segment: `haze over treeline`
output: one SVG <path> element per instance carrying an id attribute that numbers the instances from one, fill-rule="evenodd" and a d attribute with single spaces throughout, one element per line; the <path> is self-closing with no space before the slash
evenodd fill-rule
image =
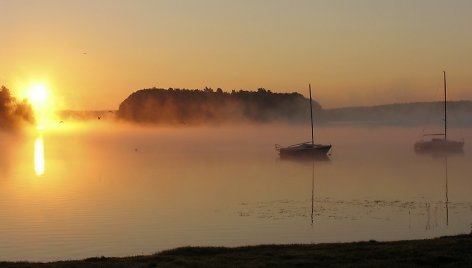
<path id="1" fill-rule="evenodd" d="M 239 90 L 228 93 L 219 88 L 215 91 L 209 87 L 202 90 L 149 88 L 140 90 L 133 93 L 120 104 L 117 114 L 118 119 L 132 122 L 150 124 L 206 124 L 230 122 L 253 122 L 257 123 L 270 122 L 298 122 L 305 123 L 310 119 L 309 99 L 298 93 L 277 93 L 261 88 L 256 91 Z M 316 123 L 364 123 L 417 125 L 443 122 L 444 116 L 444 102 L 427 102 L 405 103 L 371 106 L 349 107 L 329 109 L 323 109 L 315 99 L 312 106 Z M 449 123 L 461 125 L 471 125 L 472 101 L 453 101 L 448 103 Z"/>
<path id="2" fill-rule="evenodd" d="M 350 107 L 338 108 L 323 110 L 322 116 L 324 121 L 335 122 L 368 122 L 380 124 L 401 124 L 418 125 L 430 123 L 442 123 L 444 119 L 444 102 L 426 102 L 404 103 L 372 106 Z M 448 122 L 457 125 L 472 125 L 472 120 L 471 116 L 472 112 L 472 101 L 448 101 L 447 106 Z"/>
<path id="3" fill-rule="evenodd" d="M 16 130 L 24 123 L 34 123 L 34 114 L 31 106 L 26 100 L 22 101 L 18 101 L 15 97 L 12 96 L 9 89 L 4 86 L 0 86 L 0 130 L 5 130 L 9 131 L 12 130 Z"/>
<path id="4" fill-rule="evenodd" d="M 254 122 L 285 121 L 298 121 L 309 118 L 309 100 L 299 93 L 274 93 L 269 90 L 261 88 L 256 91 L 239 90 L 228 93 L 219 88 L 215 91 L 209 87 L 203 90 L 150 88 L 137 91 L 132 94 L 120 104 L 117 114 L 119 119 L 142 123 L 163 124 L 195 124 L 245 121 Z M 320 112 L 321 106 L 314 100 L 313 109 Z"/>

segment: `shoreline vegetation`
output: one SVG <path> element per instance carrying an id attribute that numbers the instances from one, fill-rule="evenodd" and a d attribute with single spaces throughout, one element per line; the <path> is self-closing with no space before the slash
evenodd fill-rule
<path id="1" fill-rule="evenodd" d="M 59 121 L 87 121 L 101 119 L 145 125 L 186 126 L 233 124 L 246 123 L 279 123 L 304 124 L 310 120 L 309 99 L 297 92 L 287 93 L 276 93 L 260 87 L 257 91 L 242 90 L 226 92 L 219 88 L 215 90 L 211 88 L 197 89 L 184 89 L 174 88 L 164 89 L 155 88 L 141 89 L 131 94 L 120 103 L 117 110 L 97 110 L 93 111 L 69 110 L 57 111 Z M 386 126 L 384 125 L 420 126 L 442 124 L 444 104 L 440 101 L 430 102 L 398 103 L 381 105 L 332 108 L 324 109 L 318 101 L 312 100 L 314 118 L 318 126 L 327 124 L 336 125 L 353 124 Z M 25 100 L 20 102 L 14 98 L 6 87 L 2 86 L 0 90 L 0 129 L 18 129 L 21 124 L 27 123 L 31 124 L 35 121 L 31 105 Z M 448 101 L 449 125 L 454 126 L 472 126 L 472 101 L 466 100 Z"/>
<path id="2" fill-rule="evenodd" d="M 232 248 L 222 247 L 183 247 L 164 251 L 151 255 L 114 258 L 116 257 L 95 257 L 82 260 L 60 261 L 44 263 L 26 262 L 0 262 L 0 267 L 75 267 L 79 268 L 86 267 L 236 267 L 371 267 L 472 267 L 472 234 L 441 237 L 430 239 L 387 242 L 368 241 L 362 242 L 311 244 L 277 245 L 267 245 L 236 247 Z"/>
<path id="3" fill-rule="evenodd" d="M 22 124 L 33 124 L 35 120 L 33 111 L 31 105 L 26 100 L 20 101 L 18 100 L 11 94 L 9 89 L 4 86 L 0 86 L 0 131 L 15 131 L 21 128 Z"/>

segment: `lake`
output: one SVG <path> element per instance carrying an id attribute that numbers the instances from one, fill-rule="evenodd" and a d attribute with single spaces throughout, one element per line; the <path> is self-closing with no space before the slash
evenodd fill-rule
<path id="1" fill-rule="evenodd" d="M 314 129 L 317 142 L 333 144 L 328 161 L 303 161 L 281 160 L 274 149 L 275 143 L 286 145 L 310 140 L 310 131 L 308 126 L 286 124 L 201 127 L 137 127 L 102 123 L 66 123 L 21 135 L 1 134 L 2 153 L 0 157 L 0 261 L 49 261 L 104 256 L 126 256 L 152 253 L 181 246 L 234 246 L 263 244 L 341 242 L 365 240 L 396 240 L 426 238 L 471 232 L 472 223 L 472 128 L 449 128 L 451 137 L 465 138 L 464 154 L 446 156 L 415 154 L 413 144 L 421 136 L 423 127 L 395 127 L 356 125 L 321 126 Z"/>

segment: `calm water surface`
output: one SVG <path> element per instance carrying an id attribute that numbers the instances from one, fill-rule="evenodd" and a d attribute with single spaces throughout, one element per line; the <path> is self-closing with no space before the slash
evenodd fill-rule
<path id="1" fill-rule="evenodd" d="M 304 126 L 277 125 L 195 128 L 141 128 L 105 125 L 66 125 L 19 137 L 2 133 L 0 164 L 0 260 L 45 261 L 103 256 L 125 256 L 151 253 L 180 246 L 232 246 L 274 243 L 308 243 L 368 240 L 390 240 L 424 238 L 471 232 L 472 219 L 472 146 L 472 128 L 451 129 L 450 135 L 466 139 L 465 154 L 446 157 L 414 154 L 413 144 L 421 133 L 422 128 L 337 126 L 317 128 L 315 135 L 321 142 L 334 144 L 329 161 L 289 161 L 278 159 L 274 149 L 274 143 L 286 145 L 309 140 L 309 129 Z"/>

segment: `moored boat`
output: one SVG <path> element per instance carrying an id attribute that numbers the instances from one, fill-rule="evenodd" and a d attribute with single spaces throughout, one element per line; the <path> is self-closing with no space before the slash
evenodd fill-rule
<path id="1" fill-rule="evenodd" d="M 444 91 L 444 133 L 431 134 L 427 134 L 423 135 L 423 139 L 425 137 L 432 136 L 433 138 L 431 140 L 425 140 L 417 141 L 414 145 L 415 151 L 421 153 L 426 152 L 430 152 L 434 153 L 439 152 L 462 152 L 464 144 L 464 141 L 458 141 L 447 139 L 447 92 L 446 73 L 447 72 L 443 71 Z M 440 136 L 443 138 L 434 138 L 435 136 Z"/>
<path id="2" fill-rule="evenodd" d="M 281 147 L 278 145 L 276 145 L 276 149 L 279 151 L 279 155 L 282 157 L 303 157 L 303 156 L 307 157 L 314 156 L 314 157 L 319 156 L 324 156 L 328 153 L 332 146 L 333 145 L 313 144 L 310 142 L 306 142 L 298 144 L 292 145 L 285 147 Z"/>
<path id="3" fill-rule="evenodd" d="M 331 144 L 314 144 L 313 119 L 312 103 L 311 90 L 311 85 L 309 85 L 310 106 L 311 124 L 311 142 L 305 142 L 292 145 L 284 147 L 277 144 L 275 145 L 275 149 L 278 151 L 281 158 L 293 158 L 314 157 L 327 157 L 327 155 L 332 146 Z"/>

